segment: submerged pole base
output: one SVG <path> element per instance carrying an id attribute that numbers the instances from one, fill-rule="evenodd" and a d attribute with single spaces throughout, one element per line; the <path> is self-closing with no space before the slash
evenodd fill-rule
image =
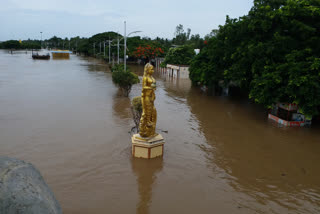
<path id="1" fill-rule="evenodd" d="M 163 156 L 164 146 L 164 142 L 165 144 L 163 137 L 159 134 L 153 137 L 149 138 L 144 138 L 142 137 L 138 134 L 134 134 L 132 137 L 132 153 L 133 157 L 149 159 Z"/>

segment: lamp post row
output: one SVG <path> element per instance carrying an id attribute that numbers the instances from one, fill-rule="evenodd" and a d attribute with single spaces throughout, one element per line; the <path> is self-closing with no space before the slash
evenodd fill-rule
<path id="1" fill-rule="evenodd" d="M 126 70 L 126 58 L 127 41 L 127 37 L 131 35 L 132 34 L 142 32 L 140 31 L 134 31 L 126 35 L 126 21 L 124 21 L 124 37 L 121 39 L 117 38 L 117 62 L 119 65 L 120 61 L 120 52 L 119 54 L 120 46 L 120 42 L 123 38 L 124 40 L 124 70 Z M 104 57 L 105 55 L 105 43 L 108 42 L 109 44 L 109 65 L 111 62 L 111 43 L 114 41 L 110 40 L 106 40 L 108 41 L 104 41 Z M 101 51 L 101 42 L 100 44 L 100 53 Z M 94 45 L 94 51 L 95 49 L 95 42 Z M 95 55 L 95 50 L 94 53 Z"/>
<path id="2" fill-rule="evenodd" d="M 126 34 L 126 21 L 124 21 L 124 38 L 123 36 L 124 42 L 124 71 L 126 71 L 126 52 L 127 46 L 126 48 L 127 37 L 130 35 L 134 33 L 138 33 L 142 31 L 135 31 L 128 34 L 128 36 Z M 118 65 L 120 61 L 119 58 L 120 40 L 118 36 L 117 41 L 117 55 L 118 55 L 117 59 Z M 109 63 L 110 65 L 111 51 L 111 45 L 112 41 L 110 40 L 108 40 L 109 44 Z M 104 50 L 104 57 L 105 55 L 105 43 L 106 41 L 103 42 Z M 42 33 L 44 32 L 40 32 L 41 36 L 41 49 L 42 47 Z M 95 43 L 93 43 L 94 54 L 95 56 Z M 101 52 L 101 41 L 100 43 L 100 54 Z M 70 48 L 70 40 L 69 42 L 69 50 Z"/>

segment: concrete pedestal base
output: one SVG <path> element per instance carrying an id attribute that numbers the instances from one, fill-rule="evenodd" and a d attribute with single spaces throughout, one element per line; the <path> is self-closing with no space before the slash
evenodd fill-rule
<path id="1" fill-rule="evenodd" d="M 139 135 L 140 134 L 136 134 L 132 136 L 132 155 L 135 157 L 140 158 L 144 158 L 148 159 L 163 156 L 164 144 L 165 143 L 163 137 L 159 134 L 151 138 L 144 138 Z"/>

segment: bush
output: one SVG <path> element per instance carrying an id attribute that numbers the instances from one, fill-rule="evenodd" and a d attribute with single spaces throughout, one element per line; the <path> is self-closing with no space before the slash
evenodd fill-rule
<path id="1" fill-rule="evenodd" d="M 139 126 L 142 113 L 142 109 L 141 96 L 136 96 L 138 97 L 134 97 L 131 102 L 131 108 L 133 116 L 133 118 L 136 128 L 137 132 L 139 132 Z"/>
<path id="2" fill-rule="evenodd" d="M 115 65 L 111 67 L 111 71 L 113 72 L 116 71 L 124 71 L 124 64 L 115 64 Z M 127 71 L 129 71 L 128 67 L 127 66 Z"/>
<path id="3" fill-rule="evenodd" d="M 137 75 L 131 72 L 127 69 L 128 70 L 124 71 L 123 65 L 119 64 L 112 67 L 112 79 L 115 84 L 121 89 L 124 96 L 128 96 L 131 90 L 133 84 L 139 83 L 140 81 Z"/>

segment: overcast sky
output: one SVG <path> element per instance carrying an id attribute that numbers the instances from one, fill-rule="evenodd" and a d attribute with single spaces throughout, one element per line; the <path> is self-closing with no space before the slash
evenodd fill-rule
<path id="1" fill-rule="evenodd" d="M 127 21 L 127 33 L 138 30 L 142 32 L 136 35 L 154 38 L 157 36 L 164 38 L 173 39 L 175 28 L 178 24 L 182 24 L 185 30 L 190 27 L 192 34 L 199 34 L 203 37 L 213 29 L 217 29 L 219 25 L 224 25 L 226 15 L 235 18 L 247 14 L 253 4 L 253 0 L 164 0 L 160 1 L 144 0 L 120 0 L 116 1 L 104 0 L 0 0 L 0 41 L 12 39 L 40 39 L 40 32 L 43 31 L 43 39 L 48 39 L 55 35 L 62 38 L 75 36 L 88 37 L 101 32 L 112 31 L 123 34 L 124 30 L 124 21 Z"/>

